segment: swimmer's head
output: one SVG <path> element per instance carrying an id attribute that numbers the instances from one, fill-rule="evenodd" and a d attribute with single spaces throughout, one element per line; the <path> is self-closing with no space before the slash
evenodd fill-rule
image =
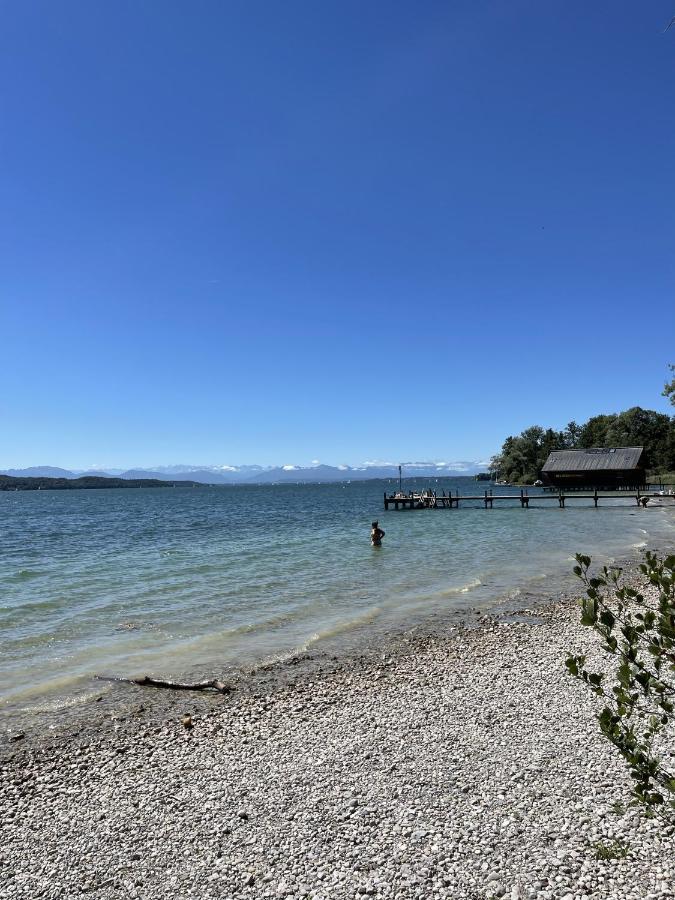
<path id="1" fill-rule="evenodd" d="M 377 528 L 378 526 L 378 521 L 373 521 L 371 527 L 373 528 Z"/>

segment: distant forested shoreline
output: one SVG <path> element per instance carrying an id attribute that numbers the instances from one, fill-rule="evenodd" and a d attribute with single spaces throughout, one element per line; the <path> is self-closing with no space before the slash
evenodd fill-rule
<path id="1" fill-rule="evenodd" d="M 634 407 L 620 413 L 596 415 L 580 426 L 573 420 L 561 431 L 534 425 L 524 430 L 520 435 L 506 437 L 500 453 L 491 459 L 491 470 L 500 478 L 512 483 L 532 483 L 540 477 L 541 470 L 551 451 L 562 449 L 585 449 L 595 447 L 617 447 L 644 446 L 647 470 L 653 475 L 675 472 L 675 417 L 639 407 Z"/>
<path id="2" fill-rule="evenodd" d="M 189 486 L 204 486 L 196 482 L 184 481 L 173 482 L 156 479 L 129 479 L 95 476 L 84 476 L 79 478 L 17 477 L 0 475 L 0 491 L 51 490 L 93 489 L 108 488 L 163 488 L 172 487 L 176 484 L 182 487 Z"/>

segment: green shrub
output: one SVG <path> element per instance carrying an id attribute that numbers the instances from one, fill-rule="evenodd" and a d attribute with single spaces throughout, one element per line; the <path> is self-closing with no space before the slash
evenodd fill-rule
<path id="1" fill-rule="evenodd" d="M 593 847 L 596 859 L 603 861 L 625 858 L 628 854 L 630 849 L 629 845 L 623 841 L 617 840 L 608 844 L 604 844 L 600 842 L 596 843 Z"/>
<path id="2" fill-rule="evenodd" d="M 662 558 L 647 551 L 645 563 L 640 565 L 642 588 L 638 590 L 625 584 L 621 569 L 604 567 L 598 576 L 589 576 L 591 558 L 577 554 L 574 572 L 587 585 L 582 603 L 582 624 L 594 629 L 606 654 L 614 659 L 612 675 L 587 670 L 585 655 L 570 655 L 566 662 L 568 671 L 604 700 L 604 706 L 598 717 L 602 733 L 620 752 L 626 761 L 633 781 L 632 803 L 644 805 L 650 813 L 656 812 L 675 820 L 675 775 L 668 754 L 674 750 L 675 656 L 675 555 Z"/>

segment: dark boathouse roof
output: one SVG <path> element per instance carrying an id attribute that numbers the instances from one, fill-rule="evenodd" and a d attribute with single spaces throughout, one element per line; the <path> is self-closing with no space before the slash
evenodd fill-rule
<path id="1" fill-rule="evenodd" d="M 570 472 L 623 471 L 641 468 L 641 461 L 644 447 L 630 447 L 628 448 L 594 448 L 579 450 L 562 450 L 552 451 L 542 469 L 542 473 Z"/>

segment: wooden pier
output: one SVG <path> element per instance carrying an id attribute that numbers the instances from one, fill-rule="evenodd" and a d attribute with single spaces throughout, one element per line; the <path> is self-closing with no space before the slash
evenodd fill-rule
<path id="1" fill-rule="evenodd" d="M 520 503 L 521 508 L 529 508 L 532 500 L 535 504 L 541 501 L 557 501 L 560 508 L 565 508 L 566 500 L 592 500 L 596 509 L 600 499 L 623 500 L 633 501 L 639 506 L 646 506 L 651 499 L 667 499 L 662 494 L 649 492 L 631 491 L 602 491 L 584 492 L 576 491 L 569 493 L 561 491 L 554 493 L 536 493 L 531 496 L 525 487 L 517 494 L 493 494 L 492 490 L 485 490 L 483 494 L 460 496 L 458 491 L 453 494 L 444 491 L 440 494 L 432 490 L 406 493 L 402 491 L 389 494 L 384 491 L 384 507 L 386 511 L 392 507 L 397 510 L 402 509 L 424 509 L 459 508 L 462 501 L 481 502 L 486 508 L 493 508 L 494 502 L 513 501 Z M 675 504 L 675 497 L 670 497 Z"/>

